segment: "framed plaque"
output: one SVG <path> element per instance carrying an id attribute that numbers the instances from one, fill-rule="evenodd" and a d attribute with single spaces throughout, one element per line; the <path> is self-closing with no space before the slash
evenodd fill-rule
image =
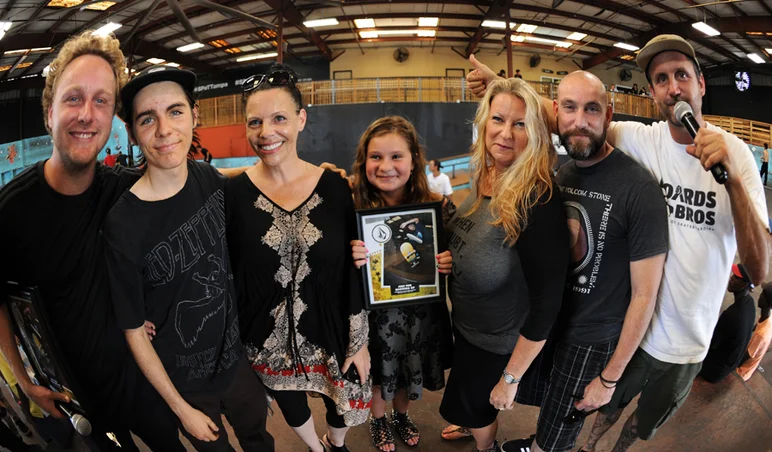
<path id="1" fill-rule="evenodd" d="M 359 239 L 364 242 L 369 253 L 367 263 L 361 267 L 367 310 L 396 307 L 405 305 L 445 301 L 445 277 L 438 272 L 436 255 L 444 251 L 444 243 L 441 207 L 441 201 L 421 204 L 362 210 L 356 212 Z"/>

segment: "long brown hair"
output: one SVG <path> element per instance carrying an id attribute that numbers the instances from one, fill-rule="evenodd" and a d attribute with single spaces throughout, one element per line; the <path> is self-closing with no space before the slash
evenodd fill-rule
<path id="1" fill-rule="evenodd" d="M 490 105 L 495 96 L 501 94 L 511 94 L 523 100 L 526 106 L 525 122 L 528 144 L 516 160 L 497 178 L 492 187 L 490 209 L 495 219 L 491 224 L 503 227 L 506 234 L 506 242 L 513 246 L 523 229 L 527 224 L 529 211 L 545 193 L 552 197 L 552 170 L 557 158 L 546 123 L 547 118 L 540 97 L 528 83 L 518 78 L 496 80 L 490 84 L 483 99 L 479 102 L 474 122 L 478 131 L 477 140 L 473 143 L 471 160 L 474 170 L 474 182 L 476 190 L 476 200 L 467 215 L 475 211 L 481 206 L 483 198 L 481 191 L 482 185 L 488 178 L 494 162 L 485 142 L 487 121 L 490 115 Z"/>
<path id="2" fill-rule="evenodd" d="M 355 161 L 352 168 L 352 174 L 354 178 L 354 185 L 353 192 L 355 205 L 357 209 L 385 207 L 386 203 L 378 189 L 371 184 L 367 178 L 366 171 L 367 152 L 370 141 L 374 138 L 391 133 L 395 133 L 404 139 L 408 146 L 412 161 L 412 172 L 405 186 L 404 197 L 400 203 L 409 204 L 427 202 L 434 200 L 430 190 L 425 172 L 426 160 L 423 149 L 419 142 L 419 137 L 413 125 L 407 119 L 397 116 L 388 116 L 377 120 L 370 124 L 361 137 L 357 147 Z"/>

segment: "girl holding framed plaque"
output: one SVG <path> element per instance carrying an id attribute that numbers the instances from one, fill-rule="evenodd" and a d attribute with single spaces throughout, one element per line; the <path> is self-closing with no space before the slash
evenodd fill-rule
<path id="1" fill-rule="evenodd" d="M 409 446 L 416 446 L 420 439 L 420 431 L 407 414 L 410 401 L 420 399 L 424 388 L 432 391 L 441 390 L 445 386 L 444 371 L 449 368 L 452 351 L 451 331 L 447 307 L 443 297 L 437 302 L 378 308 L 372 307 L 369 315 L 370 333 L 371 372 L 373 379 L 373 401 L 371 409 L 370 430 L 374 446 L 382 451 L 395 451 L 395 444 L 386 414 L 387 401 L 391 400 L 393 405 L 391 420 L 398 435 Z M 437 202 L 442 202 L 442 215 L 446 225 L 456 208 L 448 198 L 431 193 L 425 172 L 426 160 L 418 140 L 418 135 L 412 124 L 402 117 L 390 116 L 374 121 L 360 138 L 352 171 L 355 182 L 353 188 L 355 207 L 359 209 L 372 209 Z M 391 237 L 404 232 L 400 247 L 406 266 L 415 265 L 414 249 L 405 249 L 426 240 L 430 233 L 431 222 L 405 212 L 390 216 L 389 221 L 394 227 L 385 232 Z M 373 259 L 385 259 L 385 253 L 369 253 L 362 240 L 351 241 L 355 264 L 359 269 Z M 452 258 L 448 250 L 433 256 L 422 256 L 435 260 L 440 279 L 451 272 Z M 374 266 L 371 271 L 378 272 L 384 266 Z M 421 211 L 420 206 L 407 211 Z"/>

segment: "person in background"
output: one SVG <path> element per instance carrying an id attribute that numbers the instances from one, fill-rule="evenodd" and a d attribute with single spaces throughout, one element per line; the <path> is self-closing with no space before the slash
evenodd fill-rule
<path id="1" fill-rule="evenodd" d="M 505 78 L 506 76 L 506 71 L 503 69 L 501 69 L 498 74 L 499 77 Z"/>
<path id="2" fill-rule="evenodd" d="M 738 374 L 747 382 L 758 367 L 759 369 L 759 364 L 766 353 L 772 341 L 772 321 L 770 321 L 770 311 L 772 307 L 772 282 L 767 282 L 762 285 L 762 292 L 759 297 L 758 306 L 761 311 L 760 317 L 747 349 L 744 362 L 737 369 Z"/>
<path id="3" fill-rule="evenodd" d="M 767 186 L 768 169 L 769 157 L 769 153 L 768 144 L 764 143 L 763 153 L 761 157 L 761 164 L 760 175 L 764 180 L 764 185 Z"/>
<path id="4" fill-rule="evenodd" d="M 116 159 L 117 164 L 124 167 L 128 167 L 128 158 L 126 154 L 125 154 L 121 151 L 119 151 L 119 152 Z"/>
<path id="5" fill-rule="evenodd" d="M 718 383 L 738 367 L 744 359 L 752 336 L 755 323 L 755 303 L 751 295 L 754 286 L 751 282 L 746 269 L 742 264 L 733 264 L 727 290 L 734 295 L 734 303 L 721 314 L 714 330 L 707 356 L 704 361 L 699 376 L 709 383 Z"/>
<path id="6" fill-rule="evenodd" d="M 112 154 L 112 150 L 108 147 L 106 150 L 106 154 L 107 154 L 104 160 L 104 165 L 110 167 L 114 167 L 116 163 L 117 159 L 117 155 Z"/>
<path id="7" fill-rule="evenodd" d="M 632 88 L 631 90 L 631 94 L 637 95 L 641 94 L 640 93 L 637 83 L 634 83 Z"/>
<path id="8" fill-rule="evenodd" d="M 373 382 L 373 402 L 371 410 L 370 431 L 374 446 L 382 451 L 394 451 L 395 446 L 386 412 L 386 402 L 392 401 L 391 423 L 404 443 L 411 447 L 419 444 L 420 432 L 408 415 L 409 403 L 422 398 L 422 390 L 437 391 L 445 387 L 445 371 L 450 367 L 452 355 L 452 340 L 450 320 L 445 300 L 435 303 L 376 310 L 370 313 L 370 348 Z M 414 126 L 402 117 L 390 116 L 374 121 L 360 138 L 352 171 L 357 177 L 353 190 L 356 209 L 378 208 L 435 201 L 443 201 L 443 224 L 447 227 L 456 208 L 446 196 L 430 191 L 425 170 L 425 157 Z M 435 257 L 440 279 L 451 272 L 452 265 L 451 251 L 444 251 Z M 364 242 L 354 239 L 352 246 L 354 263 L 359 269 L 369 258 Z"/>
<path id="9" fill-rule="evenodd" d="M 516 69 L 516 72 L 514 76 L 516 78 L 523 79 L 520 69 Z"/>
<path id="10" fill-rule="evenodd" d="M 307 115 L 297 83 L 297 74 L 287 65 L 275 64 L 266 73 L 248 78 L 243 85 L 247 140 L 260 160 L 226 186 L 227 230 L 238 300 L 241 335 L 253 368 L 275 399 L 287 423 L 312 452 L 348 452 L 345 440 L 349 428 L 366 422 L 371 406 L 370 357 L 368 350 L 369 324 L 364 302 L 361 276 L 353 265 L 350 242 L 357 236 L 353 197 L 347 182 L 337 173 L 324 170 L 298 157 L 297 140 L 306 123 Z M 308 391 L 321 395 L 326 409 L 326 432 L 319 442 L 307 400 Z"/>
<path id="11" fill-rule="evenodd" d="M 455 263 L 450 281 L 449 296 L 452 304 L 455 345 L 452 366 L 439 413 L 452 424 L 469 428 L 476 442 L 475 451 L 496 452 L 499 448 L 496 438 L 498 411 L 512 409 L 520 380 L 544 344 L 560 309 L 568 264 L 568 231 L 560 192 L 553 179 L 552 169 L 557 157 L 552 147 L 539 95 L 523 80 L 512 78 L 493 81 L 478 106 L 474 122 L 480 134 L 472 147 L 474 173 L 472 193 L 459 208 L 451 223 L 448 241 Z"/>
<path id="12" fill-rule="evenodd" d="M 453 191 L 451 183 L 448 175 L 441 172 L 441 162 L 435 159 L 434 159 L 429 162 L 429 167 L 430 173 L 427 177 L 428 185 L 431 192 L 446 196 L 452 195 Z"/>

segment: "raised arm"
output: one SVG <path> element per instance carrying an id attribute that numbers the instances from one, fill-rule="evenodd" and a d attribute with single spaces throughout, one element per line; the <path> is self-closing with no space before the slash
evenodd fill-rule
<path id="1" fill-rule="evenodd" d="M 631 290 L 632 292 L 630 304 L 626 313 L 621 334 L 615 351 L 601 375 L 605 380 L 615 382 L 620 379 L 626 367 L 639 345 L 647 329 L 654 311 L 658 291 L 663 271 L 666 253 L 658 255 L 630 263 Z M 585 389 L 583 399 L 576 403 L 577 410 L 593 410 L 608 403 L 613 395 L 615 384 L 605 383 L 597 376 Z"/>

